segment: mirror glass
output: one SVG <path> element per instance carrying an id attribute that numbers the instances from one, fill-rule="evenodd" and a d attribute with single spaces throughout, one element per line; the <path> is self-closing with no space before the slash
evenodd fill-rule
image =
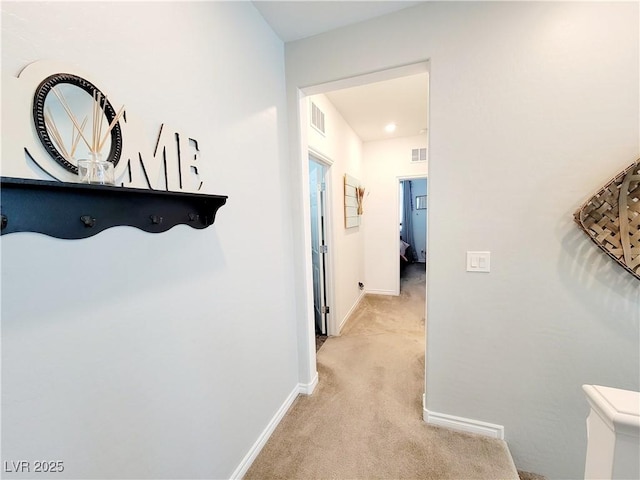
<path id="1" fill-rule="evenodd" d="M 113 107 L 98 88 L 86 79 L 69 73 L 58 73 L 45 78 L 35 91 L 32 111 L 35 130 L 44 148 L 58 164 L 71 173 L 78 174 L 78 159 L 90 159 L 90 151 L 99 151 L 102 161 L 107 161 L 117 167 L 122 151 L 122 135 L 119 120 L 124 117 L 124 105 L 117 114 Z M 99 101 L 94 100 L 94 95 L 99 96 Z"/>
<path id="2" fill-rule="evenodd" d="M 77 86 L 69 83 L 59 83 L 51 89 L 45 97 L 44 106 L 45 126 L 48 134 L 54 145 L 60 154 L 73 165 L 77 167 L 77 159 L 89 159 L 90 146 L 95 141 L 97 145 L 104 140 L 101 150 L 104 159 L 110 153 L 111 141 L 110 135 L 105 135 L 109 125 L 109 121 L 101 107 L 94 112 L 94 100 L 88 92 Z M 80 128 L 82 135 L 77 132 Z"/>

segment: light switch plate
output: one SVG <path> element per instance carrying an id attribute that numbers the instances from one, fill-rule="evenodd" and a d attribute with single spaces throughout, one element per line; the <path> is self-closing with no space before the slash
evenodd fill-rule
<path id="1" fill-rule="evenodd" d="M 469 272 L 477 272 L 490 273 L 490 251 L 467 251 L 467 266 L 466 270 Z"/>

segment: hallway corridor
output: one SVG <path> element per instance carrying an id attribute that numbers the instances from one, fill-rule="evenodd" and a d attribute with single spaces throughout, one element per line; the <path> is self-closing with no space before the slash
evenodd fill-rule
<path id="1" fill-rule="evenodd" d="M 422 418 L 422 395 L 424 391 L 425 299 L 425 275 L 424 264 L 407 265 L 401 284 L 401 296 L 367 295 L 347 323 L 340 337 L 330 337 L 318 352 L 319 385 L 312 396 L 299 396 L 247 473 L 246 479 L 483 479 L 517 479 L 518 475 L 503 441 L 455 432 L 425 424 Z"/>

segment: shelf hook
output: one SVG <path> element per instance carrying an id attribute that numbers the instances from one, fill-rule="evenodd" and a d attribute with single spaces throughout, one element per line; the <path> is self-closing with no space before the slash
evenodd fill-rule
<path id="1" fill-rule="evenodd" d="M 90 228 L 95 226 L 96 222 L 96 219 L 88 215 L 84 215 L 80 217 L 80 219 L 86 227 Z"/>

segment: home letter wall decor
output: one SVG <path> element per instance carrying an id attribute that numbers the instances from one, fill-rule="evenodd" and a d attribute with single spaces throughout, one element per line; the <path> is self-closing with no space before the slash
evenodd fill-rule
<path id="1" fill-rule="evenodd" d="M 116 185 L 171 191 L 197 192 L 202 190 L 200 151 L 198 142 L 189 135 L 161 124 L 155 145 L 147 141 L 144 127 L 134 114 L 115 101 L 84 73 L 75 73 L 76 68 L 59 62 L 39 61 L 29 65 L 16 77 L 3 78 L 3 130 L 4 134 L 2 176 L 10 177 L 78 182 L 78 159 L 87 157 L 96 123 L 102 127 L 103 136 L 111 128 L 101 149 L 103 159 L 112 163 L 115 169 Z M 96 94 L 100 105 L 97 123 L 89 107 L 95 104 Z"/>
<path id="2" fill-rule="evenodd" d="M 0 209 L 2 235 L 18 232 L 36 232 L 64 239 L 86 238 L 108 228 L 121 225 L 132 226 L 151 233 L 163 232 L 181 223 L 200 230 L 213 224 L 218 210 L 227 200 L 227 196 L 202 194 L 200 147 L 197 140 L 164 124 L 160 128 L 155 145 L 147 141 L 142 124 L 118 102 L 112 99 L 84 74 L 74 72 L 75 68 L 57 62 L 43 61 L 30 64 L 16 77 L 3 78 L 2 195 Z"/>

